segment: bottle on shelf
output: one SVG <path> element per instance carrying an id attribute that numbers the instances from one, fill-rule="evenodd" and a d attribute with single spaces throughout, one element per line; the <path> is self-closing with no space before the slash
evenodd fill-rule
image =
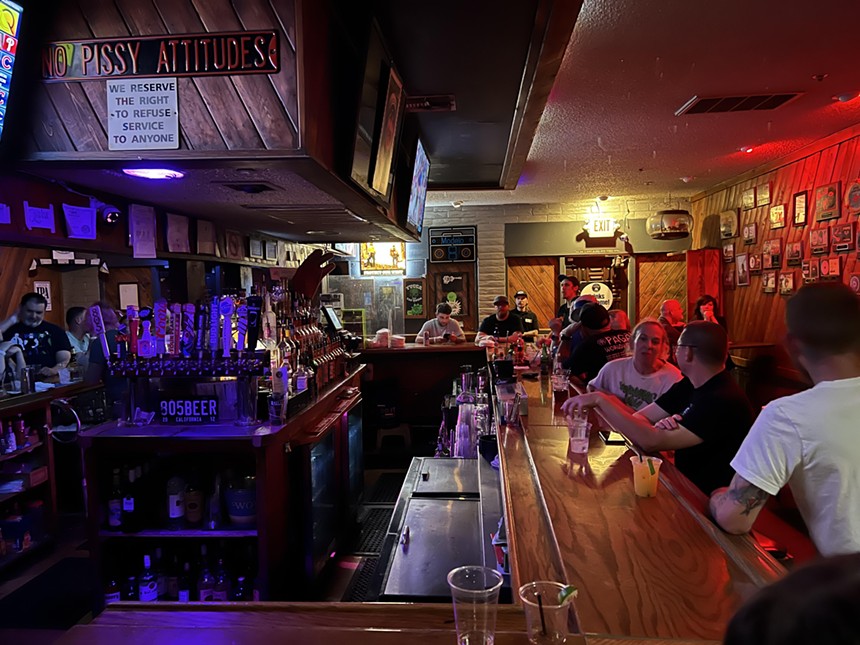
<path id="1" fill-rule="evenodd" d="M 251 600 L 251 591 L 248 586 L 247 581 L 245 576 L 238 576 L 236 584 L 233 588 L 230 595 L 230 600 L 235 601 L 247 601 Z"/>
<path id="2" fill-rule="evenodd" d="M 115 578 L 111 577 L 105 587 L 104 602 L 106 606 L 110 604 L 121 600 L 121 593 L 119 584 Z"/>
<path id="3" fill-rule="evenodd" d="M 167 481 L 167 488 L 166 486 L 168 512 L 167 516 L 168 528 L 172 530 L 179 530 L 183 528 L 185 516 L 185 495 L 186 483 L 179 477 L 175 475 Z"/>
<path id="4" fill-rule="evenodd" d="M 157 579 L 151 569 L 151 560 L 149 555 L 144 555 L 144 568 L 138 579 L 138 600 L 142 602 L 153 602 L 157 600 L 158 591 L 157 584 Z"/>
<path id="5" fill-rule="evenodd" d="M 172 563 L 167 572 L 166 579 L 166 589 L 165 596 L 167 600 L 175 601 L 178 599 L 179 591 L 179 582 L 180 572 L 178 556 L 174 554 L 172 559 Z"/>
<path id="6" fill-rule="evenodd" d="M 209 602 L 213 601 L 213 596 L 215 583 L 215 579 L 209 569 L 207 556 L 206 545 L 201 545 L 201 560 L 199 568 L 199 574 L 197 582 L 197 597 L 200 602 Z"/>
<path id="7" fill-rule="evenodd" d="M 139 596 L 139 591 L 137 577 L 133 575 L 125 578 L 120 591 L 121 595 L 121 600 L 126 601 L 131 601 L 138 600 Z"/>
<path id="8" fill-rule="evenodd" d="M 230 578 L 225 568 L 223 558 L 218 558 L 214 576 L 215 581 L 212 594 L 212 601 L 218 601 L 225 602 L 229 600 L 230 590 Z"/>
<path id="9" fill-rule="evenodd" d="M 190 480 L 185 490 L 184 503 L 184 517 L 186 525 L 192 528 L 196 528 L 202 525 L 203 519 L 203 493 L 201 489 L 194 480 Z"/>
<path id="10" fill-rule="evenodd" d="M 216 474 L 214 484 L 213 491 L 209 498 L 207 508 L 207 517 L 206 528 L 210 530 L 215 530 L 220 528 L 222 523 L 221 500 L 221 474 Z"/>
<path id="11" fill-rule="evenodd" d="M 136 481 L 136 468 L 125 467 L 126 473 L 126 484 L 123 490 L 122 503 L 122 530 L 126 532 L 135 532 L 139 530 L 139 510 L 136 497 L 137 490 Z"/>
<path id="12" fill-rule="evenodd" d="M 189 602 L 191 599 L 191 570 L 190 563 L 186 561 L 183 566 L 182 574 L 178 578 L 177 591 L 178 602 Z"/>
<path id="13" fill-rule="evenodd" d="M 122 523 L 123 511 L 123 493 L 121 488 L 120 469 L 115 467 L 112 472 L 112 484 L 110 493 L 107 502 L 107 510 L 106 525 L 109 530 L 117 531 L 121 531 L 123 527 Z"/>
<path id="14" fill-rule="evenodd" d="M 155 550 L 154 574 L 156 578 L 157 586 L 157 597 L 159 600 L 163 600 L 167 598 L 167 572 L 164 565 L 162 548 L 158 546 Z"/>

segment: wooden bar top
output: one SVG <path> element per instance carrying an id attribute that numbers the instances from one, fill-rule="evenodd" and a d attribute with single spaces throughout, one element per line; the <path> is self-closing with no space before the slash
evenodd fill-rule
<path id="1" fill-rule="evenodd" d="M 404 347 L 400 348 L 386 347 L 372 347 L 361 350 L 361 355 L 371 357 L 376 356 L 406 354 L 416 352 L 431 354 L 436 352 L 447 353 L 485 353 L 485 348 L 479 347 L 471 342 L 467 342 L 456 344 L 452 343 L 442 344 L 432 344 L 428 346 L 416 343 L 406 343 Z"/>
<path id="2" fill-rule="evenodd" d="M 568 433 L 559 408 L 566 395 L 552 393 L 545 383 L 525 381 L 529 413 L 523 424 L 526 430 L 499 428 L 499 441 L 509 528 L 508 535 L 514 579 L 520 581 L 543 579 L 547 574 L 547 562 L 560 558 L 563 564 L 563 580 L 579 588 L 579 595 L 574 603 L 581 632 L 623 636 L 680 639 L 721 639 L 727 622 L 741 603 L 758 588 L 784 574 L 783 568 L 746 536 L 726 536 L 703 515 L 704 497 L 668 462 L 663 463 L 658 497 L 642 499 L 634 495 L 629 450 L 624 446 L 607 446 L 593 432 L 586 464 L 574 464 L 567 458 Z M 531 520 L 523 519 L 528 510 L 546 507 L 550 525 L 537 513 L 531 512 Z M 545 553 L 555 541 L 558 553 Z M 531 463 L 521 463 L 523 454 L 530 455 Z"/>
<path id="3" fill-rule="evenodd" d="M 113 645 L 117 643 L 151 645 L 160 643 L 253 645 L 278 642 L 287 643 L 328 644 L 339 639 L 354 639 L 357 643 L 372 645 L 402 644 L 406 642 L 450 644 L 457 641 L 451 604 L 351 603 L 192 603 L 185 605 L 163 603 L 157 604 L 119 603 L 111 606 L 90 624 L 76 626 L 56 642 L 60 645 Z M 524 614 L 518 606 L 503 605 L 498 608 L 495 642 L 499 645 L 527 644 Z M 704 645 L 716 641 L 622 638 L 600 635 L 569 635 L 566 642 L 572 645 Z"/>

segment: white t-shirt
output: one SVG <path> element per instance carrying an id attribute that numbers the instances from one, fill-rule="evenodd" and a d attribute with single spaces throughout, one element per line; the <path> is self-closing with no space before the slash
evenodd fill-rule
<path id="1" fill-rule="evenodd" d="M 673 385 L 682 379 L 682 375 L 678 368 L 666 362 L 658 371 L 645 375 L 641 374 L 634 368 L 634 360 L 631 356 L 610 361 L 602 367 L 596 377 L 589 382 L 590 387 L 614 395 L 635 411 L 639 410 L 653 402 Z"/>
<path id="2" fill-rule="evenodd" d="M 826 556 L 860 551 L 860 377 L 819 383 L 809 390 L 773 401 L 764 408 L 745 439 L 731 465 L 741 477 L 771 495 L 776 495 L 785 484 L 789 484 L 801 514 L 820 553 Z"/>
<path id="3" fill-rule="evenodd" d="M 440 325 L 437 319 L 433 318 L 425 322 L 418 333 L 417 338 L 422 339 L 425 331 L 428 331 L 431 338 L 442 336 L 447 332 L 453 336 L 461 338 L 465 337 L 458 321 L 450 317 L 448 324 L 444 326 Z"/>

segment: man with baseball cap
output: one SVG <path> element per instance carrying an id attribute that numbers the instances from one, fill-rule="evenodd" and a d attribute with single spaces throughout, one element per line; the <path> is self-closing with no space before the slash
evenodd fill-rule
<path id="1" fill-rule="evenodd" d="M 560 286 L 562 302 L 557 313 L 557 317 L 561 318 L 563 322 L 563 326 L 570 322 L 569 316 L 571 308 L 579 293 L 580 281 L 574 276 L 562 275 L 558 278 Z"/>
<path id="2" fill-rule="evenodd" d="M 571 369 L 572 375 L 578 377 L 584 385 L 595 378 L 602 367 L 608 362 L 617 358 L 625 358 L 630 338 L 630 332 L 622 330 L 611 330 L 610 325 L 610 319 L 607 311 L 601 304 L 591 303 L 582 308 L 579 316 L 580 328 L 583 335 L 583 340 L 572 351 L 570 355 L 563 363 L 564 368 Z"/>
<path id="3" fill-rule="evenodd" d="M 493 338 L 502 343 L 508 343 L 516 340 L 524 333 L 520 317 L 512 314 L 507 296 L 499 295 L 494 299 L 493 304 L 496 309 L 496 313 L 489 316 L 482 321 L 475 339 L 476 345 L 489 338 Z"/>
<path id="4" fill-rule="evenodd" d="M 524 331 L 523 336 L 527 342 L 533 342 L 539 332 L 539 327 L 536 315 L 528 309 L 528 297 L 527 292 L 523 290 L 519 290 L 514 295 L 515 304 L 516 308 L 510 313 L 520 317 Z"/>

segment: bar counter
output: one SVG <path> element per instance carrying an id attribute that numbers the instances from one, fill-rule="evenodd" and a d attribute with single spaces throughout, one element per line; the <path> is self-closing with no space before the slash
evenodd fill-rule
<path id="1" fill-rule="evenodd" d="M 720 639 L 733 612 L 753 592 L 784 574 L 784 568 L 748 537 L 723 534 L 704 514 L 707 499 L 669 461 L 663 461 L 657 498 L 636 498 L 633 489 L 630 456 L 636 454 L 625 446 L 608 446 L 593 432 L 585 467 L 567 461 L 568 432 L 559 408 L 566 395 L 553 393 L 546 382 L 523 382 L 528 396 L 528 417 L 523 420 L 524 429 L 499 427 L 499 439 L 514 588 L 525 581 L 545 579 L 565 581 L 580 589 L 574 604 L 580 632 L 620 636 L 686 639 Z"/>

